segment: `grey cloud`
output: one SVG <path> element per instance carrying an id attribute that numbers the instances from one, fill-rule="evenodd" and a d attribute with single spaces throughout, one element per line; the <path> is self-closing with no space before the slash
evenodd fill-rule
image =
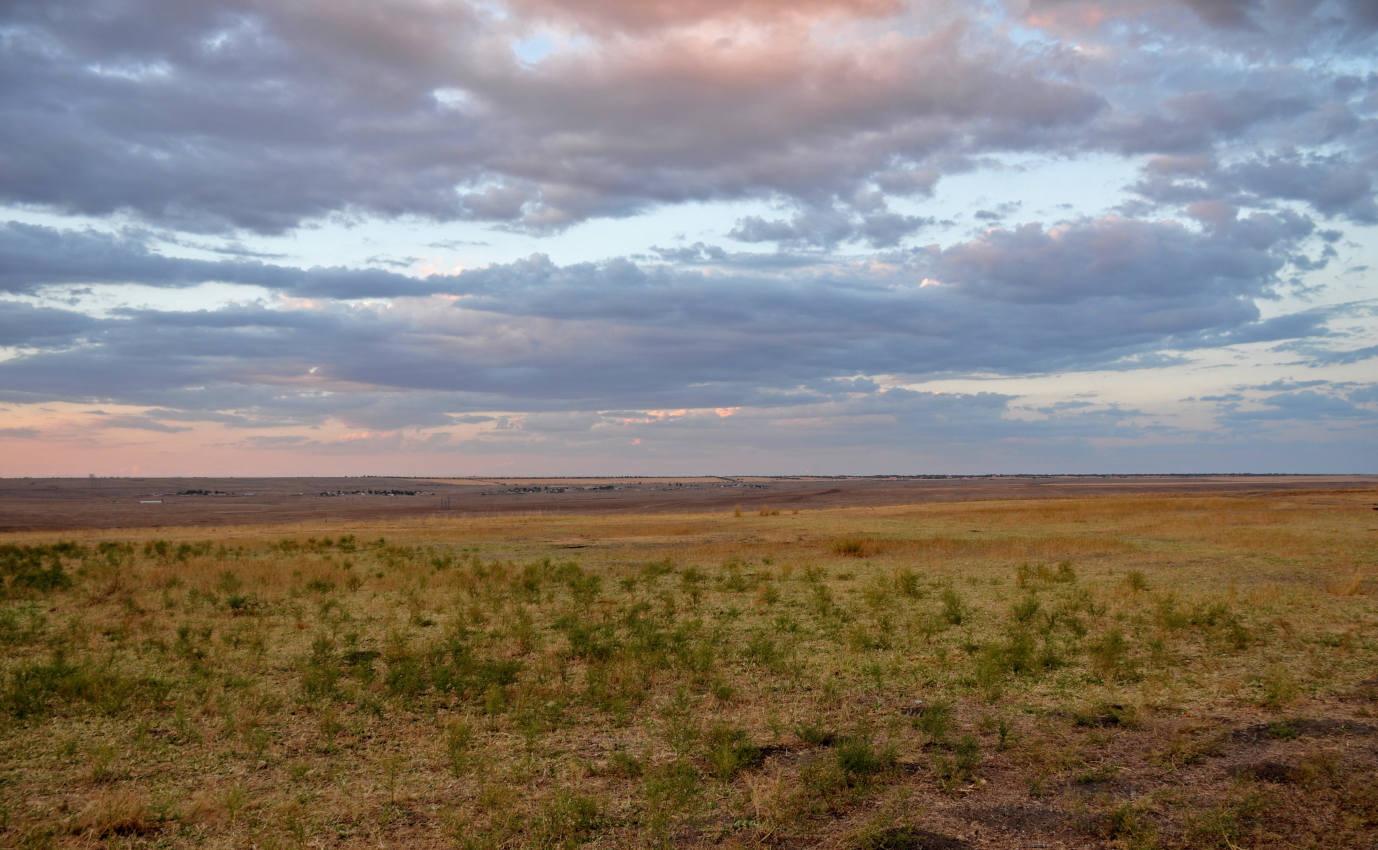
<path id="1" fill-rule="evenodd" d="M 1281 50 L 1298 43 L 1324 39 L 1358 50 L 1353 43 L 1367 39 L 1378 26 L 1378 14 L 1369 0 L 1339 0 L 1335 3 L 1288 0 L 1118 0 L 1111 5 L 1097 0 L 1007 0 L 1007 5 L 1026 14 L 1026 21 L 1059 32 L 1091 32 L 1111 29 L 1129 22 L 1155 27 L 1158 33 L 1182 40 L 1203 40 L 1214 36 L 1228 43 L 1256 47 L 1275 44 Z M 1204 34 L 1198 24 L 1202 21 L 1209 25 Z"/>
<path id="2" fill-rule="evenodd" d="M 886 211 L 871 214 L 863 217 L 859 232 L 869 244 L 878 248 L 895 246 L 904 238 L 913 234 L 920 228 L 934 224 L 934 219 L 930 217 L 905 215 Z"/>
<path id="3" fill-rule="evenodd" d="M 1343 156 L 1307 156 L 1292 154 L 1255 157 L 1224 166 L 1211 163 L 1194 172 L 1172 173 L 1150 167 L 1141 181 L 1132 188 L 1142 195 L 1158 203 L 1187 204 L 1203 201 L 1221 201 L 1237 205 L 1268 205 L 1279 199 L 1308 203 L 1316 212 L 1326 216 L 1342 216 L 1359 223 L 1378 223 L 1378 203 L 1375 199 L 1371 167 L 1354 162 Z"/>
<path id="4" fill-rule="evenodd" d="M 285 6 L 227 0 L 175 9 L 154 0 L 134 0 L 98 14 L 85 2 L 11 3 L 0 16 L 11 36 L 0 43 L 0 71 L 19 93 L 0 108 L 0 200 L 93 216 L 127 213 L 187 231 L 249 230 L 274 234 L 329 215 L 491 220 L 533 230 L 557 228 L 591 216 L 630 214 L 651 204 L 775 194 L 807 201 L 877 183 L 892 191 L 931 189 L 941 164 L 968 152 L 1016 146 L 1086 122 L 1102 105 L 1102 98 L 1037 66 L 1013 50 L 974 50 L 961 25 L 878 47 L 865 59 L 817 44 L 774 46 L 770 54 L 724 48 L 709 56 L 696 43 L 609 39 L 601 51 L 557 56 L 530 68 L 513 58 L 508 41 L 523 27 L 472 6 L 409 1 L 380 10 L 367 4 L 310 2 Z M 886 240 L 895 223 L 876 220 L 867 235 Z"/>
<path id="5" fill-rule="evenodd" d="M 1264 198 L 1282 198 L 1307 202 L 1320 212 L 1329 215 L 1344 215 L 1356 221 L 1367 223 L 1378 223 L 1378 205 L 1375 201 L 1370 170 L 1337 156 L 1308 158 L 1276 156 L 1244 163 L 1227 171 L 1224 178 L 1243 190 Z"/>
<path id="6" fill-rule="evenodd" d="M 318 423 L 330 417 L 372 430 L 442 427 L 496 411 L 551 412 L 604 409 L 797 406 L 875 389 L 855 382 L 856 375 L 954 376 L 986 371 L 1014 375 L 1091 368 L 1135 369 L 1163 363 L 1179 350 L 1261 341 L 1323 339 L 1335 312 L 1322 309 L 1262 319 L 1253 301 L 1272 292 L 1283 253 L 1312 229 L 1305 218 L 1257 214 L 1196 232 L 1171 223 L 1110 218 L 992 231 L 950 248 L 895 251 L 882 263 L 838 261 L 775 266 L 719 253 L 711 266 L 638 265 L 624 259 L 560 266 L 541 255 L 426 281 L 447 298 L 394 298 L 390 306 L 323 304 L 312 310 L 248 305 L 193 311 L 122 309 L 99 321 L 52 307 L 41 312 L 51 330 L 39 349 L 0 363 L 0 397 L 15 401 L 66 400 L 139 404 L 162 410 L 157 421 L 191 421 L 198 416 L 236 427 Z M 33 307 L 23 305 L 11 325 L 29 328 Z"/>
<path id="7" fill-rule="evenodd" d="M 783 242 L 798 241 L 800 228 L 794 223 L 781 220 L 767 220 L 758 216 L 749 216 L 739 220 L 728 235 L 732 238 L 749 243 L 774 241 Z M 830 238 L 834 245 L 850 233 L 851 229 L 845 221 L 835 222 L 829 234 L 814 226 L 814 241 L 819 241 L 819 237 Z"/>
<path id="8" fill-rule="evenodd" d="M 1301 338 L 1323 338 L 1328 336 L 1327 323 L 1343 312 L 1331 307 L 1278 316 L 1239 327 L 1208 337 L 1217 345 L 1233 345 Z"/>
<path id="9" fill-rule="evenodd" d="M 1217 141 L 1236 138 L 1259 125 L 1271 121 L 1285 121 L 1289 130 L 1296 127 L 1300 115 L 1322 107 L 1315 102 L 1317 95 L 1303 88 L 1280 92 L 1269 89 L 1244 88 L 1235 90 L 1197 89 L 1166 97 L 1157 108 L 1108 115 L 1100 121 L 1095 131 L 1103 144 L 1130 154 L 1155 153 L 1165 155 L 1159 161 L 1187 161 L 1207 155 Z M 1332 137 L 1346 129 L 1353 131 L 1357 125 L 1348 109 L 1336 106 L 1350 121 L 1346 126 L 1333 126 L 1340 116 L 1318 117 L 1317 135 Z"/>
<path id="10" fill-rule="evenodd" d="M 723 444 L 752 452 L 753 457 L 780 462 L 775 453 L 795 452 L 795 460 L 786 468 L 799 469 L 798 453 L 824 441 L 833 457 L 858 455 L 846 469 L 870 472 L 933 471 L 913 468 L 918 452 L 971 463 L 978 454 L 988 458 L 1011 441 L 1038 441 L 1049 448 L 1097 437 L 1131 437 L 1165 430 L 1132 423 L 1138 412 L 1092 405 L 1037 419 L 1015 417 L 1012 396 L 993 393 L 940 393 L 874 388 L 841 398 L 821 400 L 805 399 L 777 409 L 745 409 L 726 417 L 710 411 L 675 411 L 653 417 L 639 411 L 604 411 L 596 415 L 578 413 L 516 417 L 507 431 L 491 431 L 451 445 L 454 451 L 483 453 L 513 451 L 560 453 L 575 450 L 585 453 L 620 449 L 635 441 L 646 454 L 672 450 L 677 457 L 720 456 Z M 907 458 L 899 468 L 894 465 L 896 455 Z"/>
<path id="11" fill-rule="evenodd" d="M 719 246 L 708 245 L 700 241 L 688 246 L 669 248 L 655 246 L 651 248 L 660 259 L 671 262 L 690 265 L 724 261 L 728 259 L 727 252 Z"/>
<path id="12" fill-rule="evenodd" d="M 0 291 L 31 293 L 44 286 L 59 284 L 136 283 L 158 287 L 183 287 L 211 281 L 260 286 L 294 295 L 345 298 L 428 293 L 435 290 L 421 279 L 375 269 L 319 268 L 302 269 L 258 261 L 202 260 L 166 256 L 151 250 L 142 234 L 114 235 L 92 230 L 74 231 L 10 221 L 0 225 Z"/>
<path id="13" fill-rule="evenodd" d="M 1278 57 L 1285 38 L 1361 51 L 1371 42 L 1373 13 L 1359 0 L 1339 4 L 1330 15 L 1305 3 L 1192 0 L 1175 8 L 1140 0 L 1120 4 L 1102 18 L 1137 21 L 1168 39 L 1180 71 L 1130 49 L 1141 33 L 1105 29 L 1109 55 L 1142 78 L 1119 83 L 1095 60 L 1063 49 L 1016 48 L 996 25 L 944 10 L 921 35 L 888 38 L 861 56 L 801 37 L 746 48 L 727 42 L 701 43 L 674 23 L 726 15 L 761 22 L 819 12 L 901 14 L 901 5 L 888 2 L 777 4 L 693 3 L 679 8 L 545 2 L 518 3 L 504 20 L 482 6 L 407 1 L 387 7 L 316 1 L 286 5 L 227 0 L 174 9 L 155 0 L 133 0 L 99 14 L 78 2 L 12 2 L 0 16 L 12 36 L 0 43 L 0 71 L 22 95 L 5 99 L 0 118 L 0 200 L 95 216 L 123 213 L 189 231 L 282 232 L 326 216 L 472 219 L 535 232 L 690 200 L 782 198 L 811 211 L 873 189 L 896 195 L 930 195 L 941 178 L 999 153 L 1102 149 L 1207 156 L 1222 139 L 1261 141 L 1264 149 L 1335 143 L 1352 148 L 1343 162 L 1263 160 L 1217 175 L 1245 195 L 1306 201 L 1323 214 L 1375 220 L 1369 174 L 1353 140 L 1369 133 L 1328 69 L 1290 70 Z M 851 240 L 894 246 L 926 220 L 857 206 L 844 224 L 816 211 L 793 221 L 742 220 L 736 231 L 743 239 L 829 247 Z M 531 67 L 513 57 L 509 42 L 528 31 L 527 13 L 597 21 L 598 50 L 563 51 Z M 1010 5 L 1069 27 L 1083 1 L 1014 3 Z M 302 290 L 377 288 L 379 279 L 341 281 L 320 269 L 329 282 L 301 281 Z M 645 26 L 613 25 L 645 13 Z"/>
<path id="14" fill-rule="evenodd" d="M 99 15 L 88 3 L 8 3 L 0 24 L 14 34 L 0 45 L 0 69 L 25 95 L 7 100 L 2 128 L 6 199 L 97 216 L 130 209 L 150 220 L 200 232 L 234 226 L 275 233 L 295 226 L 303 219 L 358 208 L 381 213 L 451 214 L 454 201 L 448 187 L 472 175 L 462 116 L 439 112 L 424 98 L 440 81 L 440 45 L 473 30 L 465 8 L 413 3 L 384 17 L 360 4 L 305 3 L 265 10 L 250 3 L 227 2 L 178 7 L 148 0 L 108 7 Z M 398 170 L 397 145 L 422 146 L 427 136 L 446 135 L 455 158 Z M 379 132 L 389 122 L 398 130 Z"/>
<path id="15" fill-rule="evenodd" d="M 0 437 L 12 439 L 34 439 L 39 437 L 41 433 L 38 429 L 32 428 L 0 428 Z"/>
<path id="16" fill-rule="evenodd" d="M 1378 423 L 1378 411 L 1364 409 L 1339 396 L 1312 390 L 1304 390 L 1295 392 L 1272 395 L 1262 400 L 1264 407 L 1260 409 L 1234 409 L 1224 416 L 1227 421 L 1239 423 L 1294 420 L 1308 422 L 1322 421 L 1331 422 L 1364 421 Z"/>
<path id="17" fill-rule="evenodd" d="M 1277 392 L 1282 391 L 1288 391 L 1333 385 L 1329 381 L 1309 380 L 1302 381 L 1287 379 L 1279 379 L 1268 383 L 1251 387 L 1256 390 Z"/>
<path id="18" fill-rule="evenodd" d="M 165 433 L 172 433 L 190 431 L 190 426 L 177 426 L 169 425 L 147 415 L 111 415 L 103 417 L 100 421 L 101 427 L 143 430 Z"/>
<path id="19" fill-rule="evenodd" d="M 1216 26 L 1237 27 L 1253 26 L 1253 21 L 1249 13 L 1260 4 L 1255 0 L 1184 0 L 1205 22 Z"/>
<path id="20" fill-rule="evenodd" d="M 774 0 L 686 0 L 672 3 L 638 2 L 610 3 L 603 0 L 514 0 L 514 8 L 562 21 L 574 21 L 597 30 L 607 28 L 617 31 L 660 29 L 722 18 L 742 18 L 763 21 L 788 21 L 797 16 L 837 15 L 884 16 L 894 13 L 902 7 L 902 0 L 794 0 L 785 4 Z"/>
<path id="21" fill-rule="evenodd" d="M 892 247 L 921 228 L 934 223 L 932 218 L 894 213 L 881 204 L 875 208 L 858 211 L 833 207 L 809 208 L 802 210 L 789 220 L 767 220 L 757 216 L 741 218 L 727 236 L 746 243 L 776 242 L 784 249 L 819 248 L 831 250 L 843 243 L 864 242 L 876 248 Z"/>
<path id="22" fill-rule="evenodd" d="M 1346 365 L 1378 357 L 1378 344 L 1349 350 L 1333 351 L 1311 351 L 1308 365 L 1321 366 Z"/>
<path id="23" fill-rule="evenodd" d="M 302 435 L 253 435 L 245 438 L 239 442 L 251 447 L 260 448 L 297 448 L 312 442 L 310 438 Z"/>
<path id="24" fill-rule="evenodd" d="M 102 322 L 78 312 L 37 306 L 23 302 L 0 301 L 0 347 L 65 345 L 74 342 L 83 335 L 94 331 L 102 326 Z"/>
<path id="25" fill-rule="evenodd" d="M 1175 224 L 1112 217 L 1060 226 L 1050 231 L 1037 224 L 989 231 L 973 241 L 944 250 L 937 278 L 953 277 L 964 289 L 985 299 L 1025 302 L 1048 302 L 1091 297 L 1131 297 L 1167 302 L 1172 296 L 1220 297 L 1259 296 L 1267 293 L 1286 259 L 1285 249 L 1310 232 L 1310 222 L 1298 217 L 1257 214 L 1250 218 L 1230 221 L 1213 233 L 1198 233 Z"/>

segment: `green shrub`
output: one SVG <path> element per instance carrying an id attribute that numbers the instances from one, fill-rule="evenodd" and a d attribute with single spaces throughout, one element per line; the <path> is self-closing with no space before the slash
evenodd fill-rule
<path id="1" fill-rule="evenodd" d="M 939 701 L 924 706 L 921 712 L 914 715 L 911 722 L 914 727 L 924 734 L 927 743 L 935 745 L 947 745 L 953 719 L 951 704 L 945 701 Z"/>
<path id="2" fill-rule="evenodd" d="M 900 594 L 909 598 L 920 598 L 922 594 L 919 577 L 913 570 L 905 568 L 898 571 L 895 575 L 896 587 Z"/>
<path id="3" fill-rule="evenodd" d="M 587 842 L 600 827 L 602 822 L 597 801 L 593 798 L 561 790 L 542 809 L 535 825 L 533 846 L 542 848 L 555 847 L 571 847 Z"/>
<path id="4" fill-rule="evenodd" d="M 967 616 L 964 604 L 960 596 L 955 589 L 949 586 L 942 591 L 941 598 L 943 608 L 942 613 L 945 620 L 951 625 L 960 625 Z"/>
<path id="5" fill-rule="evenodd" d="M 930 765 L 935 777 L 942 788 L 949 790 L 968 783 L 972 780 L 975 768 L 979 765 L 980 757 L 979 743 L 974 735 L 965 734 L 950 752 L 938 751 L 930 756 Z"/>
<path id="6" fill-rule="evenodd" d="M 1088 646 L 1093 667 L 1103 678 L 1114 680 L 1130 678 L 1133 672 L 1131 667 L 1128 642 L 1119 627 L 1111 627 Z"/>
<path id="7" fill-rule="evenodd" d="M 705 757 L 713 775 L 723 781 L 731 781 L 740 771 L 760 765 L 763 757 L 761 749 L 750 742 L 745 731 L 726 724 L 719 723 L 713 725 L 705 736 Z"/>
<path id="8" fill-rule="evenodd" d="M 897 753 L 893 747 L 878 748 L 867 733 L 856 733 L 840 740 L 836 745 L 834 751 L 837 766 L 846 778 L 848 786 L 855 786 L 866 782 L 875 775 L 893 768 L 897 760 Z"/>

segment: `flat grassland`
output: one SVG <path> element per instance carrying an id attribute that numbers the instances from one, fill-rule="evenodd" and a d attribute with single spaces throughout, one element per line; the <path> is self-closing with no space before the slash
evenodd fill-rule
<path id="1" fill-rule="evenodd" d="M 1378 486 L 1363 486 L 1099 495 L 810 509 L 766 504 L 694 512 L 441 515 L 265 526 L 12 532 L 0 536 L 0 846 L 417 847 L 1371 847 L 1378 831 Z"/>
<path id="2" fill-rule="evenodd" d="M 0 531 L 143 527 L 217 526 L 289 522 L 310 523 L 321 529 L 335 524 L 425 516 L 530 513 L 656 513 L 771 508 L 784 510 L 982 500 L 1072 498 L 1144 493 L 1242 494 L 1378 488 L 1378 476 L 1226 475 L 1133 475 L 1123 476 L 993 475 L 989 476 L 707 476 L 680 478 L 404 478 L 375 476 L 340 478 L 166 478 L 0 479 Z"/>

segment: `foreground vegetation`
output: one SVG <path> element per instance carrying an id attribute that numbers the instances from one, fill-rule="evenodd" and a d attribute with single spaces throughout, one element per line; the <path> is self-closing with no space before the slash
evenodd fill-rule
<path id="1" fill-rule="evenodd" d="M 1378 832 L 1378 523 L 1373 492 L 1223 498 L 1142 498 L 955 504 L 795 513 L 765 510 L 708 515 L 514 517 L 287 529 L 120 533 L 58 541 L 28 534 L 0 538 L 0 846 L 426 846 L 505 847 L 758 845 L 874 848 L 991 846 L 1366 847 Z"/>

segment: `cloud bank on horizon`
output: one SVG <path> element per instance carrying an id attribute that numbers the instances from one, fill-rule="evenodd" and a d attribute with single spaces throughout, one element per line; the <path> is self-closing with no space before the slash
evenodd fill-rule
<path id="1" fill-rule="evenodd" d="M 136 474 L 1289 471 L 1378 472 L 1378 199 L 1378 7 L 1368 0 L 747 0 L 607 0 L 206 2 L 17 0 L 0 12 L 0 474 Z"/>

